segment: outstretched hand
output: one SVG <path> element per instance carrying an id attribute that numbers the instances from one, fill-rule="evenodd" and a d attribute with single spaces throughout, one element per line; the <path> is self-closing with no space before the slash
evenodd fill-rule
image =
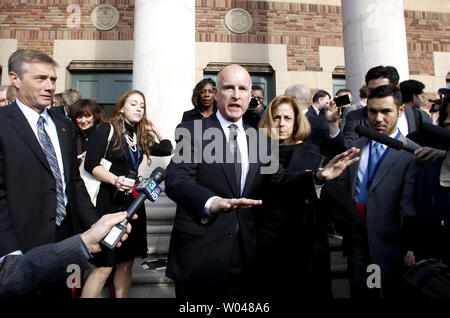
<path id="1" fill-rule="evenodd" d="M 327 181 L 332 180 L 336 178 L 344 172 L 346 168 L 359 160 L 359 157 L 353 157 L 360 152 L 360 149 L 353 147 L 352 148 L 336 156 L 325 166 L 323 170 L 319 171 L 316 175 L 316 179 L 317 178 L 322 181 Z"/>
<path id="2" fill-rule="evenodd" d="M 260 205 L 262 204 L 262 200 L 257 200 L 242 198 L 237 199 L 235 198 L 230 199 L 222 198 L 214 198 L 211 203 L 209 209 L 211 215 L 219 213 L 223 213 L 234 209 L 241 208 L 249 208 L 253 206 Z"/>

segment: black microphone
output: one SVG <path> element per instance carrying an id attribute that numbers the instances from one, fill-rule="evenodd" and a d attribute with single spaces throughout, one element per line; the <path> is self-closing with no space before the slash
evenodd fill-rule
<path id="1" fill-rule="evenodd" d="M 365 126 L 360 125 L 355 128 L 355 130 L 358 134 L 368 138 L 392 148 L 399 150 L 405 150 L 413 153 L 420 147 L 416 144 L 403 143 L 399 140 L 390 137 L 372 129 Z"/>
<path id="2" fill-rule="evenodd" d="M 426 135 L 432 137 L 430 138 L 436 139 L 440 143 L 446 144 L 450 144 L 450 129 L 448 129 L 428 123 L 422 123 L 419 129 L 419 131 Z"/>
<path id="3" fill-rule="evenodd" d="M 159 185 L 166 177 L 166 173 L 164 169 L 158 166 L 151 174 L 149 178 L 142 180 L 136 188 L 136 190 L 139 194 L 134 200 L 131 204 L 127 210 L 127 218 L 122 222 L 118 224 L 111 228 L 109 232 L 101 242 L 101 244 L 111 249 L 115 248 L 115 247 L 122 237 L 126 230 L 127 223 L 130 221 L 133 216 L 142 205 L 146 199 L 148 199 L 153 202 L 157 199 L 162 191 Z"/>

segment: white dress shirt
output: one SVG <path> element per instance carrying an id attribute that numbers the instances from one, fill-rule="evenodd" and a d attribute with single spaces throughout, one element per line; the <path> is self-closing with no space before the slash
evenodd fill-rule
<path id="1" fill-rule="evenodd" d="M 400 117 L 398 119 L 397 126 L 403 136 L 407 136 L 409 132 L 408 124 L 407 119 L 406 111 L 404 111 Z M 407 105 L 406 107 L 408 107 Z"/>

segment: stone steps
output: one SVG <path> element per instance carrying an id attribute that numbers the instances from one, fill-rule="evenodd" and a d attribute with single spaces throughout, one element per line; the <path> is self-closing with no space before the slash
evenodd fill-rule
<path id="1" fill-rule="evenodd" d="M 333 297 L 336 298 L 349 298 L 350 296 L 348 276 L 347 262 L 342 253 L 342 237 L 335 235 L 329 235 L 330 254 L 331 268 L 331 278 Z"/>

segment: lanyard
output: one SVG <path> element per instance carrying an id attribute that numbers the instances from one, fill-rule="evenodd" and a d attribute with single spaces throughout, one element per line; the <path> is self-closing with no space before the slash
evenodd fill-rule
<path id="1" fill-rule="evenodd" d="M 378 160 L 373 170 L 374 171 L 370 171 L 371 163 L 371 155 L 373 143 L 371 141 L 369 148 L 369 153 L 368 170 L 369 168 L 368 174 L 369 178 L 368 179 L 368 185 L 370 185 L 375 177 L 377 171 L 381 164 L 383 160 L 391 149 L 390 147 L 387 147 L 383 154 L 382 155 Z M 398 139 L 401 133 L 400 134 L 400 130 L 398 130 L 398 132 L 396 136 L 395 135 L 395 139 Z"/>
<path id="2" fill-rule="evenodd" d="M 137 161 L 135 158 L 133 153 L 128 144 L 125 136 L 123 132 L 122 134 L 122 138 L 123 136 L 124 141 L 128 148 L 132 162 L 133 167 L 137 172 L 140 157 L 141 155 L 139 148 L 139 144 L 137 143 L 136 142 L 137 154 Z"/>

